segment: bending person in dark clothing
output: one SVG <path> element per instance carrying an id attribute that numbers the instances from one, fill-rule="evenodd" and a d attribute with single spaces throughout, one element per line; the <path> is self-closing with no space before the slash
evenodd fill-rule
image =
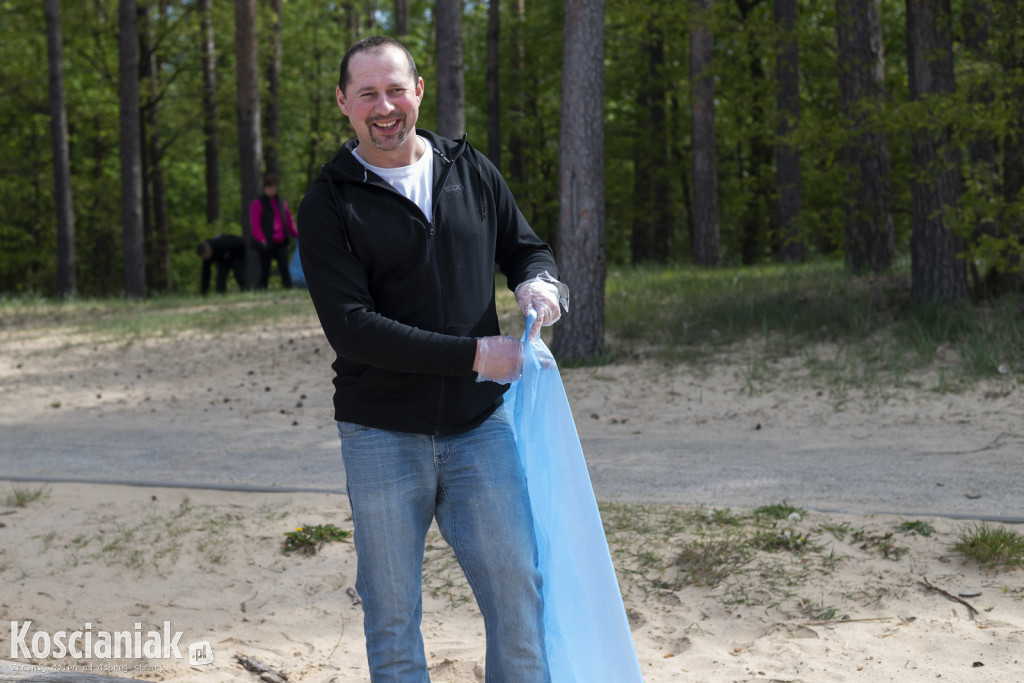
<path id="1" fill-rule="evenodd" d="M 196 248 L 196 252 L 203 260 L 201 279 L 201 293 L 204 297 L 208 294 L 211 276 L 211 268 L 214 263 L 217 268 L 216 293 L 225 293 L 228 275 L 231 271 L 240 289 L 245 289 L 246 285 L 245 273 L 246 253 L 245 243 L 243 239 L 234 235 L 219 235 L 211 239 L 199 243 Z"/>

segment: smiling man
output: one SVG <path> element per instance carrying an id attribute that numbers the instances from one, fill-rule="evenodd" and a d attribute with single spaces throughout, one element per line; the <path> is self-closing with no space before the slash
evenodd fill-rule
<path id="1" fill-rule="evenodd" d="M 502 406 L 506 386 L 521 374 L 523 344 L 500 334 L 494 296 L 494 265 L 505 274 L 524 314 L 536 309 L 540 325 L 556 322 L 566 298 L 551 251 L 528 226 L 498 170 L 465 140 L 452 141 L 416 127 L 425 85 L 408 50 L 392 38 L 370 37 L 351 46 L 341 62 L 336 102 L 357 133 L 322 170 L 300 205 L 301 258 L 308 288 L 326 336 L 335 351 L 334 402 L 358 554 L 357 589 L 362 599 L 367 651 L 372 681 L 421 682 L 429 681 L 420 624 L 422 605 L 422 563 L 426 533 L 434 520 L 464 570 L 484 618 L 486 631 L 486 675 L 488 682 L 549 682 L 544 640 L 541 586 L 530 501 L 509 418 Z"/>

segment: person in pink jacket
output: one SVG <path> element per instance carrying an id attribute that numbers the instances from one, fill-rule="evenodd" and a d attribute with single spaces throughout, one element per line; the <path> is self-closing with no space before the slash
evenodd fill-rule
<path id="1" fill-rule="evenodd" d="M 257 289 L 266 289 L 269 281 L 271 262 L 276 260 L 284 289 L 292 285 L 288 264 L 289 236 L 298 239 L 297 230 L 286 201 L 277 195 L 279 182 L 276 176 L 268 174 L 263 179 L 261 196 L 253 200 L 250 206 L 250 222 L 253 239 L 260 256 L 260 275 Z"/>

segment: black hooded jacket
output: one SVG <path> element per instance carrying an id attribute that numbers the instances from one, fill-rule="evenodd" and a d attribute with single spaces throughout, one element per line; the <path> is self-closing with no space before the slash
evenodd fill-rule
<path id="1" fill-rule="evenodd" d="M 498 170 L 464 140 L 457 142 L 418 129 L 431 146 L 434 156 L 433 216 L 429 218 L 412 202 L 359 162 L 352 154 L 358 140 L 347 142 L 305 195 L 299 208 L 300 258 L 310 294 L 327 339 L 335 351 L 335 419 L 400 432 L 443 435 L 462 433 L 480 424 L 501 404 L 506 385 L 477 381 L 472 369 L 478 337 L 500 334 L 494 299 L 494 264 L 506 275 L 510 288 L 545 271 L 559 277 L 551 251 L 528 226 Z"/>

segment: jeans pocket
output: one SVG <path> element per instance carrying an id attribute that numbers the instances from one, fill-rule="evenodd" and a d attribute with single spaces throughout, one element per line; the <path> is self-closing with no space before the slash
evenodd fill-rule
<path id="1" fill-rule="evenodd" d="M 339 437 L 343 438 L 347 436 L 353 436 L 361 432 L 367 431 L 371 428 L 367 426 L 349 422 L 337 421 L 338 431 Z"/>

